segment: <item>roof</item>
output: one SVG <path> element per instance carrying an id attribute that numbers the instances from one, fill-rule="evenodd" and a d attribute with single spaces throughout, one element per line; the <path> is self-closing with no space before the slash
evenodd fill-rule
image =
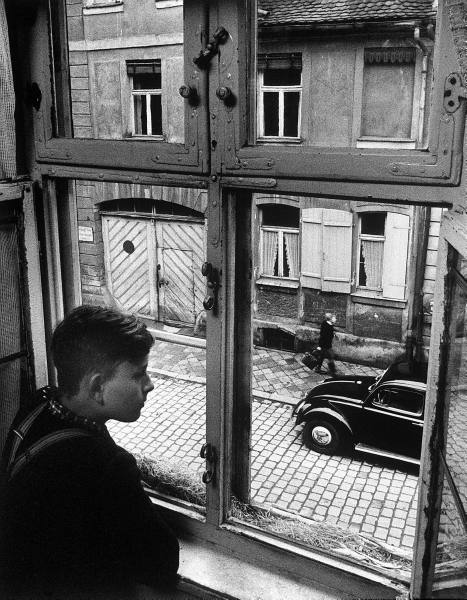
<path id="1" fill-rule="evenodd" d="M 259 0 L 259 25 L 264 26 L 291 25 L 300 25 L 324 23 L 340 23 L 370 21 L 393 21 L 417 19 L 425 19 L 434 17 L 436 12 L 433 8 L 433 0 L 286 0 Z M 267 14 L 262 13 L 267 10 Z"/>

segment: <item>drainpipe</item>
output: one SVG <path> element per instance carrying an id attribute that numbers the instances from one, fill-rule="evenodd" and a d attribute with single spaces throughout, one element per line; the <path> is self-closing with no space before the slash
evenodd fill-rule
<path id="1" fill-rule="evenodd" d="M 423 55 L 422 60 L 422 66 L 420 88 L 419 104 L 418 127 L 418 146 L 421 146 L 423 142 L 423 131 L 424 127 L 426 86 L 429 50 L 426 45 L 422 40 L 420 36 L 420 28 L 416 27 L 414 30 L 414 41 L 416 46 L 421 50 Z"/>
<path id="2" fill-rule="evenodd" d="M 423 295 L 423 288 L 427 258 L 431 213 L 431 207 L 416 207 L 415 212 L 417 222 L 416 237 L 412 240 L 418 250 L 416 255 L 413 294 L 410 310 L 409 320 L 410 326 L 410 335 L 408 336 L 407 355 L 409 363 L 412 364 L 413 359 L 420 361 L 424 359 L 423 342 L 424 316 Z"/>

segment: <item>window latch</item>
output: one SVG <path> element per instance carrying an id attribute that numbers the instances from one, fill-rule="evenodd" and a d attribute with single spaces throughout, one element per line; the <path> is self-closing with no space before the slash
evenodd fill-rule
<path id="1" fill-rule="evenodd" d="M 446 77 L 444 91 L 444 108 L 446 112 L 451 113 L 456 112 L 460 106 L 461 100 L 462 98 L 467 99 L 467 90 L 463 84 L 461 75 L 458 73 L 451 73 Z"/>
<path id="2" fill-rule="evenodd" d="M 208 43 L 204 49 L 200 51 L 199 55 L 193 58 L 193 61 L 196 66 L 203 70 L 207 68 L 212 58 L 218 53 L 219 45 L 224 44 L 227 40 L 229 36 L 227 30 L 223 27 L 218 27 L 214 33 L 212 39 Z"/>
<path id="3" fill-rule="evenodd" d="M 215 479 L 215 473 L 217 458 L 216 450 L 210 443 L 206 443 L 202 445 L 200 452 L 200 457 L 205 459 L 206 463 L 206 469 L 202 475 L 202 479 L 203 483 L 207 484 L 213 482 Z"/>
<path id="4" fill-rule="evenodd" d="M 204 309 L 208 311 L 213 310 L 214 315 L 217 308 L 217 297 L 219 285 L 219 277 L 217 269 L 214 268 L 210 262 L 204 262 L 201 268 L 202 275 L 207 278 L 207 288 L 208 292 L 203 302 Z"/>

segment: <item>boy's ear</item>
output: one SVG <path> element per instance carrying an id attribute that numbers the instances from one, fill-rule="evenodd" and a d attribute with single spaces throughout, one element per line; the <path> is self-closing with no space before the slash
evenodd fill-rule
<path id="1" fill-rule="evenodd" d="M 90 375 L 89 380 L 89 394 L 92 399 L 100 404 L 103 404 L 103 383 L 104 379 L 101 373 L 95 372 Z"/>

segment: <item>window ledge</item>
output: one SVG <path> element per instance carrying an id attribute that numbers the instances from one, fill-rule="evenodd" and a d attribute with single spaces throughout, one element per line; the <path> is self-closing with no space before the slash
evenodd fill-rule
<path id="1" fill-rule="evenodd" d="M 395 149 L 417 149 L 417 140 L 401 138 L 384 138 L 372 137 L 361 137 L 356 140 L 356 148 L 364 148 Z"/>
<path id="2" fill-rule="evenodd" d="M 407 303 L 405 300 L 398 300 L 386 298 L 376 296 L 366 295 L 358 292 L 351 294 L 351 300 L 353 303 L 368 304 L 381 306 L 391 308 L 399 308 L 403 309 Z"/>
<path id="3" fill-rule="evenodd" d="M 261 285 L 265 285 L 285 288 L 292 289 L 298 289 L 299 285 L 299 280 L 291 280 L 273 277 L 262 276 L 256 280 L 256 284 Z"/>
<path id="4" fill-rule="evenodd" d="M 279 137 L 274 137 L 258 137 L 257 142 L 261 144 L 303 144 L 303 138 Z"/>
<path id="5" fill-rule="evenodd" d="M 86 16 L 99 14 L 116 13 L 123 12 L 123 0 L 118 0 L 111 2 L 100 2 L 88 7 L 83 7 L 83 15 Z"/>
<path id="6" fill-rule="evenodd" d="M 156 9 L 162 9 L 183 6 L 183 0 L 157 0 L 155 1 L 156 7 Z"/>

